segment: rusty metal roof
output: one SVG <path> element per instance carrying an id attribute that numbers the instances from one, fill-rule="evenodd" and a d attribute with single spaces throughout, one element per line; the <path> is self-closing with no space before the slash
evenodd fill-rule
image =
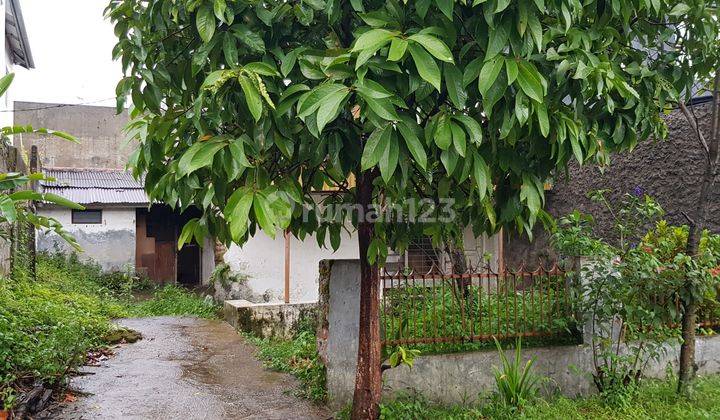
<path id="1" fill-rule="evenodd" d="M 46 176 L 56 179 L 52 181 L 40 181 L 43 191 L 53 193 L 80 204 L 86 205 L 103 204 L 143 206 L 149 204 L 149 200 L 143 189 L 142 183 L 134 179 L 130 173 L 122 170 L 92 169 L 44 168 L 43 172 Z"/>

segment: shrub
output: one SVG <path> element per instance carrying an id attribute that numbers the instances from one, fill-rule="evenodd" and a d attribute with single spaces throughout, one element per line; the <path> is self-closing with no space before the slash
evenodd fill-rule
<path id="1" fill-rule="evenodd" d="M 521 356 L 521 339 L 516 340 L 514 357 L 512 360 L 508 359 L 502 347 L 496 338 L 494 339 L 502 365 L 502 371 L 495 369 L 494 374 L 497 390 L 502 403 L 507 407 L 514 409 L 522 409 L 527 402 L 536 397 L 539 378 L 531 370 L 536 358 L 531 358 L 523 366 Z"/>
<path id="2" fill-rule="evenodd" d="M 204 299 L 193 293 L 179 286 L 173 285 L 167 285 L 156 290 L 151 299 L 136 303 L 129 308 L 130 313 L 134 316 L 142 317 L 143 316 L 195 316 L 203 318 L 217 318 L 219 309 L 212 301 Z"/>

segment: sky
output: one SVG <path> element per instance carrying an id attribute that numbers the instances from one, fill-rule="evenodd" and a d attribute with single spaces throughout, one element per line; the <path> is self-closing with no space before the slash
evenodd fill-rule
<path id="1" fill-rule="evenodd" d="M 114 93 L 116 83 L 121 77 L 120 63 L 112 60 L 112 49 L 116 41 L 111 23 L 103 18 L 103 10 L 108 2 L 104 0 L 20 0 L 21 7 L 36 68 L 29 70 L 17 68 L 12 94 L 14 100 L 48 103 L 70 103 L 75 104 L 92 102 L 92 105 L 115 106 Z"/>

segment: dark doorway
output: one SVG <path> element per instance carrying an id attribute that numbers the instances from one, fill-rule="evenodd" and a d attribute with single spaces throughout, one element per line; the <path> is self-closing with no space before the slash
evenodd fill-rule
<path id="1" fill-rule="evenodd" d="M 155 204 L 149 209 L 138 209 L 136 213 L 136 270 L 145 273 L 158 284 L 179 283 L 188 286 L 194 286 L 201 283 L 201 250 L 198 244 L 194 243 L 185 245 L 182 250 L 177 251 L 177 238 L 186 221 L 196 216 L 197 211 L 193 209 L 180 213 L 175 211 L 168 206 Z"/>

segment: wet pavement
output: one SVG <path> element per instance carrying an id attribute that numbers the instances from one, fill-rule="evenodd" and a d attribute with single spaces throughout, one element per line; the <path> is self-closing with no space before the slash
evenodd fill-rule
<path id="1" fill-rule="evenodd" d="M 247 344 L 226 322 L 183 317 L 157 317 L 120 320 L 119 324 L 141 332 L 144 338 L 136 343 L 122 345 L 111 358 L 98 367 L 85 367 L 81 370 L 90 374 L 73 378 L 71 388 L 88 394 L 56 410 L 50 417 L 64 419 L 324 419 L 332 417 L 330 412 L 292 394 L 299 384 L 289 375 L 267 370 L 253 356 L 254 348 Z"/>

